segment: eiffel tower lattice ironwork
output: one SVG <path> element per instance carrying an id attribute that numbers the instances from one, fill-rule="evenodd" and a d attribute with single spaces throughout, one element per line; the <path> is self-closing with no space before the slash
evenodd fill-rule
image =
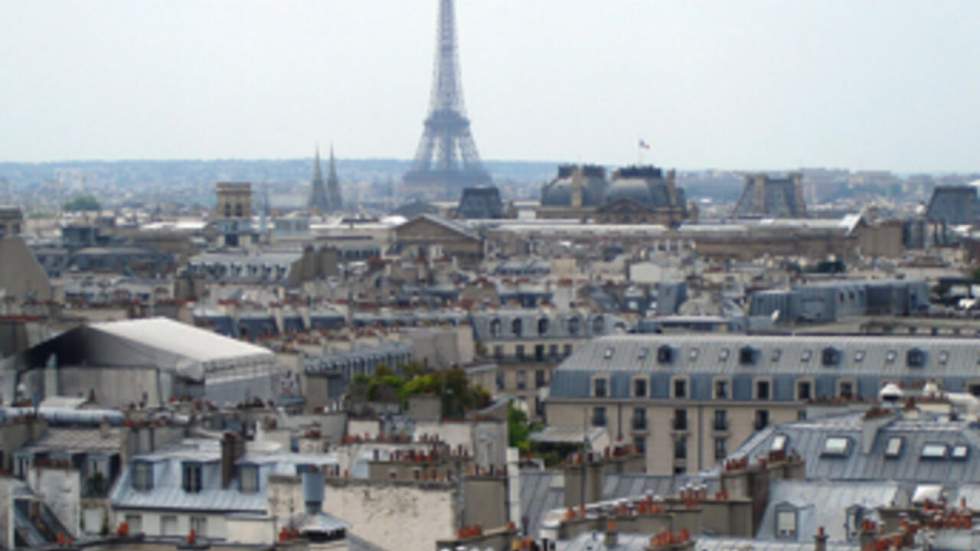
<path id="1" fill-rule="evenodd" d="M 404 175 L 404 182 L 413 189 L 420 188 L 432 190 L 445 195 L 457 195 L 461 188 L 491 184 L 490 174 L 484 169 L 471 133 L 470 122 L 465 113 L 459 66 L 454 4 L 454 0 L 440 0 L 435 67 L 429 112 L 412 169 Z"/>

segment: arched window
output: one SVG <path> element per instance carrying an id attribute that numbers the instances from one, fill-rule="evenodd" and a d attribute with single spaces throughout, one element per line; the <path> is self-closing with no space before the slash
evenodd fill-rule
<path id="1" fill-rule="evenodd" d="M 571 317 L 568 322 L 568 329 L 569 333 L 573 336 L 577 336 L 581 329 L 581 320 L 577 317 Z"/>
<path id="2" fill-rule="evenodd" d="M 490 333 L 492 337 L 499 337 L 501 332 L 501 320 L 498 318 L 494 318 L 490 323 Z"/>
<path id="3" fill-rule="evenodd" d="M 595 335 L 603 334 L 605 326 L 603 316 L 596 316 L 592 321 L 592 333 Z"/>

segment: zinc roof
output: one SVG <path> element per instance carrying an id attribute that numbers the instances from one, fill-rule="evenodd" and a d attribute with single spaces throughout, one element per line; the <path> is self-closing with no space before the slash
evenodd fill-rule
<path id="1" fill-rule="evenodd" d="M 946 375 L 980 375 L 980 341 L 971 339 L 910 337 L 830 336 L 672 335 L 616 335 L 595 339 L 582 346 L 560 366 L 558 370 L 603 371 L 662 371 L 671 369 L 684 372 L 733 373 L 804 373 L 818 371 L 854 371 L 898 376 L 907 375 L 941 376 Z M 920 368 L 908 367 L 905 354 L 912 349 L 920 349 L 926 353 L 925 365 Z M 745 346 L 753 348 L 759 353 L 757 361 L 750 365 L 740 365 L 739 351 Z M 840 351 L 840 361 L 832 367 L 822 365 L 821 353 L 829 347 Z M 662 345 L 673 349 L 674 360 L 668 365 L 659 363 L 657 351 Z"/>

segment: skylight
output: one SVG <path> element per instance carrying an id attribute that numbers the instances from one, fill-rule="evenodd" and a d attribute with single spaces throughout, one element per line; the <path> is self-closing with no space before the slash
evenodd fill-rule
<path id="1" fill-rule="evenodd" d="M 921 457 L 924 459 L 945 459 L 947 456 L 947 446 L 943 444 L 926 444 L 922 450 Z"/>
<path id="2" fill-rule="evenodd" d="M 951 455 L 952 459 L 961 461 L 967 459 L 969 452 L 969 448 L 965 445 L 960 444 L 953 447 Z"/>
<path id="3" fill-rule="evenodd" d="M 776 434 L 771 443 L 770 452 L 781 452 L 785 451 L 788 440 L 787 436 L 783 434 Z"/>
<path id="4" fill-rule="evenodd" d="M 904 443 L 902 437 L 892 437 L 888 440 L 885 452 L 885 456 L 888 458 L 898 458 L 901 454 L 902 449 Z"/>
<path id="5" fill-rule="evenodd" d="M 830 437 L 825 440 L 823 452 L 823 456 L 845 457 L 848 455 L 850 442 L 848 438 L 842 437 Z"/>
<path id="6" fill-rule="evenodd" d="M 604 358 L 608 360 L 612 358 L 614 354 L 614 348 L 612 347 L 607 347 L 604 352 Z"/>
<path id="7" fill-rule="evenodd" d="M 809 362 L 812 357 L 812 350 L 804 350 L 800 359 L 804 362 Z"/>

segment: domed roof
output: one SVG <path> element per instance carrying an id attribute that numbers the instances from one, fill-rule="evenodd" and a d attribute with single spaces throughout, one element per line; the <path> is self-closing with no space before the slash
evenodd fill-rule
<path id="1" fill-rule="evenodd" d="M 651 204 L 653 199 L 649 186 L 644 180 L 636 179 L 621 179 L 613 182 L 607 194 L 607 202 L 613 202 L 621 200 L 631 200 L 646 205 Z"/>
<path id="2" fill-rule="evenodd" d="M 665 181 L 659 180 L 622 179 L 614 182 L 607 195 L 607 202 L 612 202 L 622 199 L 628 199 L 650 207 L 672 207 L 670 194 Z"/>
<path id="3" fill-rule="evenodd" d="M 542 190 L 541 204 L 545 206 L 570 206 L 572 197 L 572 187 L 570 179 L 560 179 L 545 185 Z"/>
<path id="4" fill-rule="evenodd" d="M 572 177 L 560 177 L 542 187 L 541 205 L 545 206 L 564 207 L 571 206 L 574 186 Z M 582 206 L 587 207 L 594 207 L 602 203 L 606 193 L 607 181 L 599 175 L 585 178 L 582 184 Z"/>

